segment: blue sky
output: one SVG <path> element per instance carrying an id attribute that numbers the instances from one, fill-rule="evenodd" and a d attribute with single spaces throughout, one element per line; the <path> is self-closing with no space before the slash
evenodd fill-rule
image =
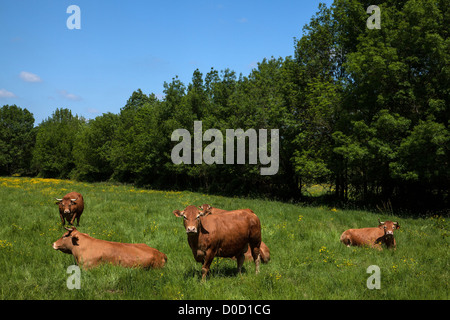
<path id="1" fill-rule="evenodd" d="M 290 56 L 294 54 L 294 37 L 300 38 L 304 26 L 317 11 L 319 2 L 324 2 L 329 6 L 333 0 L 314 1 L 284 0 L 270 1 L 234 1 L 229 0 L 215 1 L 181 1 L 53 0 L 0 0 L 0 105 L 15 104 L 32 112 L 37 124 L 51 115 L 56 108 L 70 108 L 73 113 L 90 119 L 107 112 L 118 113 L 132 93 L 139 88 L 145 93 L 154 93 L 162 99 L 164 81 L 169 82 L 177 75 L 186 85 L 191 81 L 194 70 L 198 68 L 204 75 L 212 68 L 220 71 L 227 68 L 247 76 L 262 58 Z M 68 29 L 66 23 L 71 14 L 65 12 L 72 3 L 80 7 L 81 29 Z"/>

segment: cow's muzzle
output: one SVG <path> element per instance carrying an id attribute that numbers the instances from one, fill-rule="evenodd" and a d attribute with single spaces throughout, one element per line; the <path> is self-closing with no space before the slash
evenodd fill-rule
<path id="1" fill-rule="evenodd" d="M 190 227 L 187 227 L 186 229 L 186 233 L 189 234 L 193 234 L 197 233 L 197 228 L 194 226 Z"/>

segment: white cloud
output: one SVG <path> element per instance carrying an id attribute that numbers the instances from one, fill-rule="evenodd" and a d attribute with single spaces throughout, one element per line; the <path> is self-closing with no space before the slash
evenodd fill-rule
<path id="1" fill-rule="evenodd" d="M 70 100 L 74 101 L 78 101 L 82 100 L 80 96 L 70 93 L 69 93 L 65 90 L 59 90 L 58 93 L 63 97 Z"/>
<path id="2" fill-rule="evenodd" d="M 1 90 L 0 88 L 0 98 L 13 98 L 18 97 L 15 94 L 2 88 Z"/>
<path id="3" fill-rule="evenodd" d="M 96 115 L 100 113 L 100 111 L 98 109 L 94 108 L 89 108 L 88 107 L 87 112 L 92 115 Z"/>
<path id="4" fill-rule="evenodd" d="M 23 71 L 20 74 L 20 78 L 25 81 L 28 82 L 42 82 L 42 79 L 37 75 L 29 72 Z"/>

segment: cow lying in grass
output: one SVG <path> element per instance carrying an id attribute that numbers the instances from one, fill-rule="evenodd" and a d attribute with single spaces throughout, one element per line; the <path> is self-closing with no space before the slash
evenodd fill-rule
<path id="1" fill-rule="evenodd" d="M 53 248 L 68 254 L 72 254 L 79 265 L 86 269 L 95 267 L 102 263 L 109 263 L 126 267 L 156 268 L 160 268 L 164 266 L 167 260 L 167 256 L 163 253 L 142 243 L 138 244 L 123 243 L 113 242 L 92 238 L 88 234 L 79 232 L 75 227 L 71 228 L 66 228 L 67 232 L 59 239 L 53 243 Z"/>
<path id="2" fill-rule="evenodd" d="M 396 249 L 396 242 L 394 236 L 394 230 L 400 228 L 400 225 L 396 222 L 389 221 L 381 222 L 378 219 L 379 223 L 379 227 L 373 228 L 349 229 L 343 232 L 339 240 L 348 247 L 353 246 L 367 246 L 382 250 L 382 245 L 384 245 L 389 249 L 391 248 Z"/>
<path id="3" fill-rule="evenodd" d="M 261 262 L 263 263 L 267 263 L 270 259 L 270 251 L 267 245 L 262 241 L 261 240 L 260 250 L 260 254 Z M 203 205 L 198 208 L 203 211 L 207 209 L 213 214 L 220 214 L 228 211 L 214 207 L 212 207 L 208 204 L 203 204 Z M 253 258 L 250 250 L 248 249 L 245 253 L 245 261 L 253 261 Z M 244 209 L 242 210 L 247 210 L 252 213 L 255 213 L 250 209 Z"/>

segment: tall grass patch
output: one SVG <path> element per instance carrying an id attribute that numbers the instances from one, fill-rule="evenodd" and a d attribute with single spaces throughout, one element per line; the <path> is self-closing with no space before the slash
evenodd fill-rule
<path id="1" fill-rule="evenodd" d="M 331 207 L 309 207 L 272 201 L 241 198 L 230 198 L 190 192 L 174 192 L 140 189 L 127 185 L 115 185 L 108 183 L 84 183 L 65 180 L 10 177 L 0 179 L 0 269 L 0 299 L 156 299 L 177 300 L 200 299 L 423 299 L 448 299 L 449 287 L 449 232 L 446 217 L 438 216 L 414 219 L 355 210 L 343 210 Z M 226 258 L 215 258 L 206 282 L 201 282 L 201 265 L 194 261 L 181 220 L 171 214 L 174 209 L 181 209 L 191 204 L 200 205 L 204 203 L 225 209 L 250 208 L 260 217 L 262 225 L 262 239 L 270 248 L 271 260 L 260 267 L 261 273 L 256 276 L 253 262 L 246 262 L 241 275 L 237 275 L 236 262 Z M 165 268 L 152 270 L 128 269 L 110 265 L 103 265 L 95 269 L 81 271 L 81 289 L 68 290 L 66 283 L 68 277 L 67 268 L 74 263 L 73 256 L 52 249 L 52 244 L 66 231 L 61 227 L 56 199 L 71 191 L 77 191 L 84 195 L 85 207 L 78 229 L 96 238 L 110 241 L 144 243 L 165 253 L 169 257 Z M 395 232 L 397 250 L 379 251 L 362 247 L 347 248 L 339 242 L 340 234 L 347 228 L 376 227 L 378 219 L 399 221 L 401 228 Z M 373 264 L 380 267 L 381 289 L 369 290 L 366 285 L 369 274 L 366 269 Z"/>

